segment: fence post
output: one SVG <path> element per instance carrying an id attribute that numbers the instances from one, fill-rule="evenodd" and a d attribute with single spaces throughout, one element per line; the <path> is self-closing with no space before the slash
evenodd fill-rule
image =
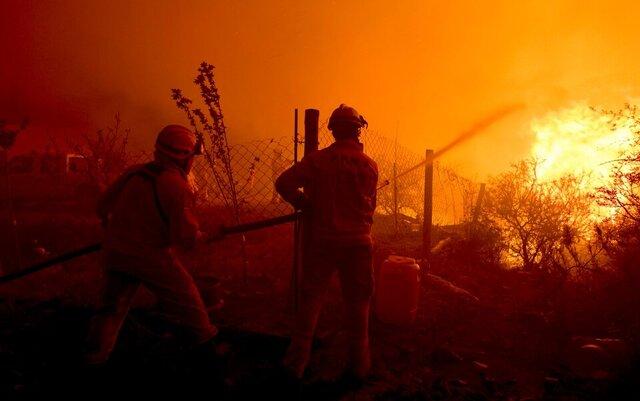
<path id="1" fill-rule="evenodd" d="M 299 284 L 301 256 L 301 223 L 299 217 L 296 217 L 293 226 L 293 254 L 292 273 L 290 285 L 290 289 L 292 298 L 293 311 L 297 313 L 299 300 Z M 299 133 L 298 132 L 298 110 L 297 107 L 294 111 L 294 117 L 293 148 L 294 154 L 293 165 L 297 164 L 298 160 Z"/>
<path id="2" fill-rule="evenodd" d="M 305 156 L 314 151 L 318 149 L 318 142 L 319 120 L 319 110 L 315 109 L 306 109 L 304 119 L 305 128 L 304 149 L 304 154 Z"/>
<path id="3" fill-rule="evenodd" d="M 297 107 L 294 111 L 294 135 L 293 139 L 294 143 L 294 158 L 293 162 L 295 165 L 298 161 L 298 146 L 299 142 L 298 123 L 298 110 Z"/>
<path id="4" fill-rule="evenodd" d="M 297 224 L 296 241 L 298 245 L 297 256 L 297 262 L 295 268 L 295 278 L 293 292 L 294 290 L 294 311 L 297 311 L 299 298 L 298 289 L 298 282 L 300 274 L 300 268 L 305 266 L 307 258 L 309 254 L 309 250 L 311 234 L 311 223 L 308 215 L 304 215 L 299 219 Z M 318 149 L 319 114 L 319 110 L 315 109 L 306 109 L 304 116 L 304 157 Z"/>
<path id="5" fill-rule="evenodd" d="M 398 221 L 398 180 L 397 163 L 398 157 L 397 153 L 398 149 L 397 132 L 396 128 L 396 133 L 394 141 L 394 150 L 393 173 L 393 203 L 394 225 L 394 235 L 397 236 L 399 232 Z"/>
<path id="6" fill-rule="evenodd" d="M 433 197 L 433 161 L 434 151 L 431 149 L 427 149 L 425 154 L 426 158 L 424 182 L 424 194 L 423 217 L 423 256 L 429 263 L 431 258 L 432 230 Z"/>
<path id="7" fill-rule="evenodd" d="M 393 169 L 393 203 L 394 225 L 394 235 L 398 235 L 399 231 L 398 224 L 398 197 L 397 174 L 397 164 L 394 160 Z"/>

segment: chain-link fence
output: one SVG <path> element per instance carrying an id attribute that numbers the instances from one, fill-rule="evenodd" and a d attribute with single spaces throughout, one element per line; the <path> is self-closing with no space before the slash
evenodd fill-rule
<path id="1" fill-rule="evenodd" d="M 231 161 L 238 201 L 240 221 L 245 222 L 273 217 L 293 212 L 291 208 L 275 191 L 274 183 L 276 178 L 293 163 L 293 141 L 285 138 L 273 138 L 241 143 L 231 147 Z M 220 206 L 224 205 L 223 197 L 209 166 L 204 159 L 197 161 L 192 170 L 192 182 L 199 203 L 204 206 Z"/>
<path id="2" fill-rule="evenodd" d="M 288 214 L 294 210 L 275 192 L 274 183 L 279 174 L 293 164 L 294 144 L 292 138 L 280 137 L 239 143 L 231 147 L 231 162 L 237 195 L 238 210 L 233 210 L 217 183 L 210 166 L 204 158 L 197 158 L 191 174 L 191 179 L 198 203 L 203 212 L 203 226 L 206 230 L 208 221 L 230 225 L 255 221 Z M 361 137 L 365 150 L 378 164 L 380 183 L 390 182 L 378 191 L 378 205 L 374 219 L 374 235 L 379 239 L 389 239 L 393 243 L 398 235 L 413 235 L 418 238 L 422 228 L 424 204 L 424 166 L 405 174 L 407 170 L 423 161 L 424 154 L 400 145 L 395 141 L 373 131 L 365 131 Z M 263 272 L 267 269 L 288 267 L 292 265 L 293 247 L 293 229 L 289 223 L 280 226 L 249 233 L 245 236 L 233 236 L 215 246 L 210 262 L 230 267 L 230 272 L 236 272 L 234 265 L 254 273 Z M 469 218 L 478 189 L 477 185 L 455 173 L 452 169 L 436 163 L 434 167 L 433 196 L 433 222 L 437 225 L 456 225 Z M 96 191 L 80 191 L 84 186 L 83 181 L 70 179 L 80 175 L 62 164 L 58 176 L 64 176 L 64 185 L 50 185 L 66 196 L 78 195 L 81 199 L 94 197 Z M 25 191 L 13 191 L 16 199 L 31 199 L 29 188 L 36 188 L 50 200 L 55 191 L 33 183 L 43 175 L 33 171 L 29 174 L 15 172 L 13 182 L 25 184 Z M 319 138 L 320 148 L 328 146 L 334 141 L 324 123 L 320 128 Z M 130 157 L 130 163 L 144 163 L 153 157 L 148 153 L 136 153 Z M 53 183 L 49 175 L 42 173 L 47 182 Z"/>
<path id="3" fill-rule="evenodd" d="M 405 174 L 407 170 L 417 165 L 425 159 L 424 153 L 410 149 L 385 136 L 370 130 L 363 132 L 361 139 L 366 153 L 377 162 L 379 169 L 379 184 L 389 183 L 378 191 L 378 205 L 374 219 L 374 236 L 381 238 L 421 231 L 423 221 L 425 170 L 423 166 Z M 294 163 L 294 142 L 292 138 L 280 137 L 239 143 L 231 146 L 231 162 L 238 202 L 237 215 L 241 223 L 276 217 L 293 212 L 292 208 L 275 192 L 274 184 L 276 177 Z M 454 170 L 436 161 L 434 166 L 432 207 L 434 225 L 457 225 L 470 216 L 478 190 L 478 185 L 456 174 Z M 242 239 L 244 245 L 233 248 L 238 242 L 234 240 L 225 241 L 221 254 L 216 259 L 224 259 L 224 252 L 244 253 L 244 261 L 255 267 L 264 263 L 252 263 L 264 259 L 267 253 L 272 260 L 269 265 L 290 266 L 293 252 L 292 228 L 289 224 L 253 233 Z M 236 213 L 225 199 L 205 158 L 197 158 L 192 170 L 191 179 L 198 203 L 206 216 L 227 225 L 236 224 Z M 332 144 L 333 139 L 325 124 L 320 127 L 318 147 L 323 148 Z M 152 159 L 149 153 L 136 153 L 131 159 L 131 163 L 141 163 Z M 298 154 L 303 154 L 301 145 Z"/>
<path id="4" fill-rule="evenodd" d="M 424 165 L 405 174 L 405 172 L 425 160 L 425 153 L 413 150 L 399 144 L 394 140 L 371 130 L 365 130 L 361 136 L 365 152 L 377 162 L 379 170 L 379 186 L 383 186 L 378 192 L 378 204 L 374 221 L 374 230 L 379 236 L 421 229 L 423 220 L 425 171 Z M 294 144 L 292 138 L 280 137 L 239 143 L 231 146 L 231 161 L 239 205 L 240 223 L 274 217 L 293 212 L 291 207 L 281 199 L 275 190 L 274 183 L 278 175 L 293 164 Z M 432 204 L 434 225 L 457 225 L 467 220 L 471 215 L 479 189 L 478 184 L 456 173 L 454 169 L 436 160 L 433 167 L 433 193 Z M 203 158 L 197 158 L 190 177 L 200 207 L 219 211 L 221 216 L 228 219 L 227 223 L 232 224 L 231 217 L 235 214 L 225 206 L 224 198 L 207 161 Z M 334 140 L 324 122 L 319 129 L 319 148 L 328 147 Z M 142 154 L 136 157 L 136 161 L 148 160 L 150 155 Z"/>
<path id="5" fill-rule="evenodd" d="M 238 206 L 237 214 L 240 224 L 285 215 L 293 212 L 293 208 L 276 193 L 274 184 L 277 177 L 294 163 L 294 145 L 292 139 L 282 137 L 239 143 L 230 148 L 233 177 L 237 194 Z M 293 262 L 293 229 L 289 223 L 284 225 L 250 233 L 245 236 L 236 236 L 222 243 L 216 250 L 213 263 L 222 263 L 234 270 L 241 266 L 233 266 L 233 260 L 243 263 L 245 273 L 262 273 L 272 268 L 279 272 L 288 271 Z M 236 213 L 225 200 L 208 163 L 204 158 L 198 158 L 193 167 L 191 178 L 197 201 L 205 214 L 228 225 L 236 223 Z"/>
<path id="6" fill-rule="evenodd" d="M 406 172 L 426 159 L 426 151 L 417 152 L 399 144 L 394 140 L 371 130 L 364 130 L 360 138 L 366 153 L 377 162 L 379 170 L 379 186 L 383 186 L 378 192 L 378 204 L 374 218 L 374 233 L 381 236 L 412 231 L 418 231 L 422 229 L 424 206 L 424 198 L 425 166 Z M 480 185 L 459 175 L 451 168 L 436 161 L 433 167 L 432 221 L 434 225 L 459 225 L 470 217 Z M 333 139 L 325 124 L 321 126 L 319 137 L 320 148 L 330 145 Z"/>

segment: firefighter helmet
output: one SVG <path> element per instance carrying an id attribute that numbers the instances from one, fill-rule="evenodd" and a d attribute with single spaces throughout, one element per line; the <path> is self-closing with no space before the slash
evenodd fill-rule
<path id="1" fill-rule="evenodd" d="M 173 159 L 181 160 L 186 159 L 198 153 L 198 141 L 194 133 L 186 127 L 179 125 L 168 125 L 161 130 L 157 137 L 155 145 L 155 150 Z"/>
<path id="2" fill-rule="evenodd" d="M 333 130 L 336 126 L 341 125 L 345 125 L 357 128 L 361 128 L 367 126 L 367 122 L 362 115 L 361 115 L 353 108 L 344 104 L 342 104 L 333 111 L 329 119 L 328 128 L 329 130 Z"/>

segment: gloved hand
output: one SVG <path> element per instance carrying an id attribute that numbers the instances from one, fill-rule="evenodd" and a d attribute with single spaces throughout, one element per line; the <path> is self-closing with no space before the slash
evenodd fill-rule
<path id="1" fill-rule="evenodd" d="M 210 227 L 210 229 L 206 232 L 201 232 L 201 241 L 207 243 L 218 241 L 224 238 L 225 236 L 224 230 L 224 226 L 220 224 L 217 224 Z"/>
<path id="2" fill-rule="evenodd" d="M 310 201 L 306 195 L 302 192 L 300 192 L 298 196 L 294 202 L 292 203 L 293 207 L 297 210 L 305 211 L 309 209 L 310 209 L 311 205 Z"/>

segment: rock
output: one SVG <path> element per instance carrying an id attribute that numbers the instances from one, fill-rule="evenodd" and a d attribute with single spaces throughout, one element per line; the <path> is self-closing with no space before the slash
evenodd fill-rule
<path id="1" fill-rule="evenodd" d="M 441 290 L 445 291 L 462 299 L 469 302 L 475 303 L 479 302 L 479 298 L 462 288 L 457 286 L 449 281 L 442 278 L 436 275 L 430 273 L 425 275 L 426 283 Z"/>
<path id="2" fill-rule="evenodd" d="M 468 385 L 468 382 L 459 378 L 451 380 L 448 382 L 452 385 L 450 386 L 460 387 L 464 387 Z"/>
<path id="3" fill-rule="evenodd" d="M 590 352 L 603 354 L 604 353 L 608 356 L 611 367 L 618 369 L 627 366 L 630 361 L 630 355 L 632 354 L 632 350 L 628 343 L 621 339 L 613 338 L 599 338 L 579 336 L 576 336 L 571 339 L 571 352 L 580 349 L 585 352 Z"/>
<path id="4" fill-rule="evenodd" d="M 473 361 L 472 364 L 477 370 L 481 371 L 485 371 L 490 367 L 486 364 L 478 361 Z"/>
<path id="5" fill-rule="evenodd" d="M 591 342 L 582 344 L 575 342 L 571 346 L 567 355 L 567 365 L 572 373 L 580 377 L 592 377 L 595 371 L 608 371 L 612 369 L 614 365 L 612 355 L 602 346 L 595 342 Z"/>

